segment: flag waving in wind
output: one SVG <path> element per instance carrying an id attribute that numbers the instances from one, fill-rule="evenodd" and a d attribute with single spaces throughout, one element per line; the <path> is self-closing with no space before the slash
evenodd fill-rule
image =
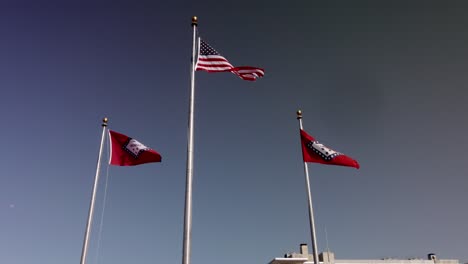
<path id="1" fill-rule="evenodd" d="M 311 162 L 332 165 L 346 166 L 353 167 L 359 169 L 360 166 L 358 162 L 350 157 L 327 147 L 317 141 L 311 136 L 301 129 L 300 132 L 303 157 L 304 162 Z"/>
<path id="2" fill-rule="evenodd" d="M 204 41 L 199 38 L 198 53 L 196 65 L 195 70 L 203 70 L 209 72 L 231 72 L 239 76 L 242 80 L 255 81 L 256 79 L 264 76 L 264 70 L 260 68 L 248 66 L 243 66 L 235 67 L 229 63 L 227 59 L 221 55 Z"/>
<path id="3" fill-rule="evenodd" d="M 138 141 L 125 135 L 109 130 L 110 141 L 111 145 L 110 164 L 118 166 L 132 166 L 146 163 L 155 162 L 161 162 L 161 155 Z"/>

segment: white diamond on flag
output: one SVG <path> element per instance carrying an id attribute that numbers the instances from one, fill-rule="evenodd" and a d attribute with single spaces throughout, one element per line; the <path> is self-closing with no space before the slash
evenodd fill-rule
<path id="1" fill-rule="evenodd" d="M 146 150 L 149 149 L 149 148 L 140 142 L 134 139 L 130 139 L 130 140 L 126 146 L 125 147 L 129 153 L 133 154 L 135 157 L 139 157 L 138 156 L 141 152 Z"/>
<path id="2" fill-rule="evenodd" d="M 322 158 L 326 160 L 330 160 L 336 156 L 342 154 L 329 148 L 325 146 L 317 141 L 312 141 L 308 143 L 308 147 L 321 156 Z"/>

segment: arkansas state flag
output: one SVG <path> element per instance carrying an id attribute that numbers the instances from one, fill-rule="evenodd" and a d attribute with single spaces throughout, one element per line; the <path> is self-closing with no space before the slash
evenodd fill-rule
<path id="1" fill-rule="evenodd" d="M 146 163 L 155 162 L 161 162 L 161 158 L 160 154 L 144 145 L 138 141 L 125 135 L 109 130 L 109 133 L 111 145 L 111 153 L 110 164 L 118 166 L 132 166 Z"/>
<path id="2" fill-rule="evenodd" d="M 358 169 L 360 166 L 358 162 L 350 157 L 343 154 L 339 152 L 333 150 L 327 147 L 315 140 L 312 136 L 308 135 L 304 130 L 300 130 L 303 158 L 304 162 L 311 162 L 332 165 L 336 165 L 354 167 Z"/>

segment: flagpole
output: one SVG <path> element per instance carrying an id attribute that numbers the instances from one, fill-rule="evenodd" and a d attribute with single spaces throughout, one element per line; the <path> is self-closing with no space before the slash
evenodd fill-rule
<path id="1" fill-rule="evenodd" d="M 99 179 L 99 174 L 102 154 L 104 141 L 105 137 L 105 133 L 107 125 L 108 119 L 104 117 L 102 125 L 103 128 L 102 131 L 101 142 L 98 156 L 97 165 L 94 184 L 92 194 L 89 211 L 88 212 L 88 217 L 84 239 L 82 250 L 81 259 L 80 264 L 85 264 L 87 255 L 88 248 L 89 236 L 91 229 L 94 211 L 96 193 Z"/>
<path id="2" fill-rule="evenodd" d="M 308 168 L 307 164 L 304 160 L 304 170 L 306 185 L 308 196 L 309 216 L 310 228 L 312 245 L 314 262 L 316 264 L 320 263 L 319 262 L 317 246 L 316 237 L 313 208 L 310 184 Z M 303 130 L 302 119 L 302 111 L 298 109 L 297 114 L 297 118 L 299 122 L 299 126 L 301 130 Z"/>
<path id="3" fill-rule="evenodd" d="M 192 55 L 191 76 L 191 84 L 189 104 L 188 138 L 187 155 L 186 187 L 185 198 L 184 230 L 183 247 L 183 255 L 182 264 L 190 264 L 191 242 L 192 213 L 192 191 L 193 169 L 193 161 L 194 117 L 194 108 L 195 86 L 196 41 L 196 30 L 198 22 L 196 16 L 192 16 L 193 40 Z"/>

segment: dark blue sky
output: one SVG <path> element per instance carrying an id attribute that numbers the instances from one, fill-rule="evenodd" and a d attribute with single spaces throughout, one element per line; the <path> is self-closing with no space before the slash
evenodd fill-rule
<path id="1" fill-rule="evenodd" d="M 266 69 L 265 77 L 256 82 L 246 82 L 231 74 L 198 72 L 196 78 L 194 191 L 192 264 L 235 263 L 265 264 L 287 252 L 298 251 L 299 243 L 309 243 L 308 217 L 296 111 L 300 107 L 304 114 L 304 128 L 321 142 L 358 160 L 362 169 L 309 164 L 319 249 L 326 249 L 325 228 L 329 246 L 338 259 L 398 257 L 424 257 L 432 251 L 442 258 L 454 258 L 468 262 L 468 220 L 467 114 L 468 20 L 468 3 L 455 1 L 432 3 L 424 1 L 303 1 L 268 3 L 245 1 L 172 1 L 162 4 L 152 1 L 87 2 L 83 1 L 18 1 L 0 4 L 0 116 L 4 149 L 1 153 L 0 218 L 0 262 L 15 264 L 45 263 L 60 264 L 79 261 L 99 145 L 102 116 L 110 117 L 109 127 L 139 140 L 162 154 L 164 162 L 128 168 L 110 167 L 104 222 L 98 260 L 97 239 L 107 168 L 103 165 L 90 252 L 89 263 L 181 263 L 190 62 L 192 33 L 189 21 L 193 15 L 199 16 L 199 35 L 235 65 L 259 66 Z"/>

